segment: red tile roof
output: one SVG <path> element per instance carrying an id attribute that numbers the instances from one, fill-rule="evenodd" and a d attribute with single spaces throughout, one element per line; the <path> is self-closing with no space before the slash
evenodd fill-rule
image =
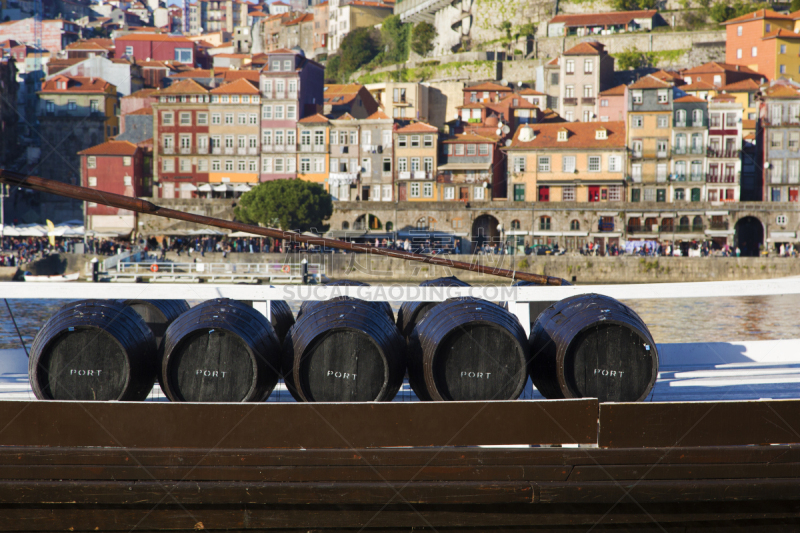
<path id="1" fill-rule="evenodd" d="M 523 126 L 518 127 L 509 149 L 550 149 L 554 150 L 589 149 L 607 149 L 612 148 L 624 149 L 626 145 L 625 134 L 625 122 L 567 122 L 563 123 L 541 124 L 527 125 L 533 130 L 535 138 L 528 142 L 523 142 L 518 139 Z M 604 128 L 607 133 L 607 139 L 596 139 L 596 131 Z M 566 130 L 569 134 L 566 141 L 558 141 L 558 131 Z"/>
<path id="2" fill-rule="evenodd" d="M 774 85 L 764 90 L 764 94 L 769 98 L 786 98 L 793 99 L 800 98 L 800 91 L 791 86 L 787 85 Z"/>
<path id="3" fill-rule="evenodd" d="M 258 84 L 260 79 L 260 75 L 259 71 L 255 70 L 227 70 L 222 73 L 222 79 L 226 81 L 232 81 L 238 79 L 245 79 Z"/>
<path id="4" fill-rule="evenodd" d="M 512 92 L 511 88 L 503 86 L 502 85 L 489 82 L 486 82 L 467 87 L 464 87 L 463 92 L 477 92 L 481 91 L 486 92 Z"/>
<path id="5" fill-rule="evenodd" d="M 299 120 L 298 123 L 306 124 L 317 123 L 328 123 L 329 119 L 322 114 L 316 113 L 316 114 L 309 116 Z"/>
<path id="6" fill-rule="evenodd" d="M 367 117 L 367 120 L 391 120 L 391 118 L 381 111 L 378 111 Z"/>
<path id="7" fill-rule="evenodd" d="M 421 122 L 415 122 L 397 130 L 397 133 L 434 133 L 439 132 L 437 128 L 428 124 Z"/>
<path id="8" fill-rule="evenodd" d="M 793 20 L 792 16 L 778 13 L 772 10 L 765 9 L 761 9 L 751 13 L 723 22 L 722 25 L 727 25 L 737 23 L 746 22 L 764 19 L 774 19 Z"/>
<path id="9" fill-rule="evenodd" d="M 175 79 L 190 78 L 213 78 L 213 70 L 209 69 L 193 69 L 189 70 L 175 73 L 169 77 Z"/>
<path id="10" fill-rule="evenodd" d="M 605 51 L 604 45 L 598 42 L 582 42 L 575 46 L 564 52 L 563 55 L 602 55 Z"/>
<path id="11" fill-rule="evenodd" d="M 671 87 L 672 85 L 657 78 L 651 75 L 648 75 L 641 78 L 633 84 L 628 87 L 631 89 L 662 89 Z"/>
<path id="12" fill-rule="evenodd" d="M 703 103 L 706 101 L 702 99 L 691 95 L 686 95 L 688 96 L 681 97 L 674 100 L 675 103 Z"/>
<path id="13" fill-rule="evenodd" d="M 457 134 L 441 142 L 447 144 L 452 143 L 475 142 L 488 142 L 495 143 L 500 140 L 500 137 L 493 135 L 480 135 L 472 131 L 471 131 L 460 134 Z"/>
<path id="14" fill-rule="evenodd" d="M 791 31 L 782 28 L 771 32 L 767 34 L 763 37 L 764 40 L 776 38 L 787 39 L 800 39 L 800 34 L 795 33 Z"/>
<path id="15" fill-rule="evenodd" d="M 295 18 L 282 23 L 285 27 L 286 26 L 294 25 L 306 22 L 313 22 L 314 18 L 313 14 L 302 14 Z"/>
<path id="16" fill-rule="evenodd" d="M 136 145 L 127 141 L 118 141 L 112 140 L 89 148 L 77 153 L 80 155 L 93 155 L 116 156 L 130 156 L 134 155 L 137 149 Z"/>
<path id="17" fill-rule="evenodd" d="M 113 85 L 100 78 L 74 77 L 62 76 L 57 76 L 47 81 L 43 82 L 41 93 L 58 93 L 62 92 L 85 93 L 103 93 L 107 92 L 109 88 L 114 87 Z M 67 89 L 57 89 L 57 82 L 67 80 Z"/>
<path id="18" fill-rule="evenodd" d="M 145 88 L 134 92 L 129 95 L 123 97 L 123 99 L 134 98 L 139 98 L 156 97 L 160 91 L 159 89 L 151 88 Z"/>
<path id="19" fill-rule="evenodd" d="M 706 82 L 700 81 L 695 81 L 694 83 L 681 86 L 680 89 L 686 92 L 695 91 L 699 91 L 718 90 L 718 88 L 712 84 Z"/>
<path id="20" fill-rule="evenodd" d="M 211 90 L 210 94 L 237 94 L 248 95 L 252 94 L 259 95 L 260 93 L 259 89 L 250 81 L 244 78 L 240 78 L 236 80 Z"/>
<path id="21" fill-rule="evenodd" d="M 617 25 L 629 25 L 634 19 L 651 18 L 657 14 L 657 10 L 642 10 L 638 11 L 631 11 L 600 13 L 565 15 L 559 15 L 550 20 L 549 24 L 563 23 L 568 27 L 596 26 Z"/>
<path id="22" fill-rule="evenodd" d="M 752 79 L 747 79 L 732 83 L 722 87 L 721 90 L 729 92 L 755 91 L 759 90 L 760 87 L 758 83 Z"/>
<path id="23" fill-rule="evenodd" d="M 697 66 L 682 72 L 684 76 L 688 75 L 715 72 L 742 72 L 742 73 L 758 75 L 759 73 L 743 65 L 737 65 L 719 62 L 709 62 L 702 65 Z"/>
<path id="24" fill-rule="evenodd" d="M 192 79 L 183 79 L 162 90 L 160 95 L 188 95 L 207 94 L 209 91 Z"/>
<path id="25" fill-rule="evenodd" d="M 152 115 L 153 111 L 152 107 L 145 107 L 147 108 L 142 108 L 132 112 L 126 114 L 126 116 L 135 115 Z"/>
<path id="26" fill-rule="evenodd" d="M 716 101 L 723 102 L 721 101 L 735 102 L 735 98 L 733 95 L 725 94 L 718 94 L 714 96 L 713 96 L 711 100 Z"/>
<path id="27" fill-rule="evenodd" d="M 598 96 L 623 96 L 625 93 L 626 85 L 622 84 L 615 87 L 606 90 L 599 93 Z"/>
<path id="28" fill-rule="evenodd" d="M 521 95 L 532 95 L 545 96 L 545 93 L 542 93 L 535 90 L 531 88 L 526 88 L 519 91 L 520 96 Z"/>
<path id="29" fill-rule="evenodd" d="M 162 42 L 185 43 L 193 43 L 193 41 L 181 36 L 173 36 L 164 34 L 146 33 L 139 34 L 130 34 L 123 36 L 117 37 L 116 41 L 143 41 Z"/>

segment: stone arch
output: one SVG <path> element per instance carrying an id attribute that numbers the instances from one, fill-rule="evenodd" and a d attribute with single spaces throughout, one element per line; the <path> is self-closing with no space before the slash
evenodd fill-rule
<path id="1" fill-rule="evenodd" d="M 742 256 L 748 256 L 755 257 L 759 256 L 760 248 L 764 243 L 764 224 L 760 219 L 754 216 L 746 216 L 739 219 L 735 224 L 734 245 L 740 249 Z"/>
<path id="2" fill-rule="evenodd" d="M 497 227 L 500 223 L 498 219 L 492 215 L 488 214 L 483 214 L 475 218 L 472 225 L 471 240 L 475 245 L 479 247 L 485 244 L 499 241 L 500 233 Z"/>

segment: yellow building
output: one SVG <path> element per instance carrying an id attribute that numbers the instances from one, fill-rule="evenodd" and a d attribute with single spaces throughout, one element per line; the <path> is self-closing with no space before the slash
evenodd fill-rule
<path id="1" fill-rule="evenodd" d="M 210 91 L 211 99 L 209 107 L 210 120 L 209 131 L 212 153 L 209 174 L 209 183 L 245 183 L 256 185 L 259 181 L 260 91 L 253 83 L 246 79 L 242 78 Z"/>
<path id="2" fill-rule="evenodd" d="M 622 202 L 625 198 L 626 139 L 624 122 L 598 122 L 592 123 L 572 122 L 562 123 L 522 125 L 517 129 L 510 145 L 505 150 L 508 156 L 508 186 L 519 191 L 519 184 L 524 186 L 526 202 Z"/>
<path id="3" fill-rule="evenodd" d="M 394 137 L 394 150 L 396 165 L 397 199 L 401 201 L 439 201 L 436 185 L 438 149 L 438 129 L 428 124 L 417 122 L 396 130 Z"/>
<path id="4" fill-rule="evenodd" d="M 298 179 L 324 184 L 328 178 L 329 166 L 329 137 L 330 133 L 329 120 L 321 114 L 314 114 L 298 121 L 299 153 Z"/>

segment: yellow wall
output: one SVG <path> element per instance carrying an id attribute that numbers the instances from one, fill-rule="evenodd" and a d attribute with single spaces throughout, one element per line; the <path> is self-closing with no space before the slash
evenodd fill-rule
<path id="1" fill-rule="evenodd" d="M 800 40 L 796 39 L 782 39 L 778 38 L 774 39 L 775 45 L 775 70 L 772 79 L 778 79 L 782 76 L 796 81 L 800 81 Z M 786 46 L 786 54 L 780 54 L 780 46 Z M 785 73 L 780 72 L 780 65 L 785 65 Z"/>
<path id="2" fill-rule="evenodd" d="M 635 163 L 642 163 L 642 183 L 655 183 L 658 163 L 668 163 L 669 159 L 656 160 L 657 146 L 657 140 L 667 140 L 667 157 L 672 149 L 672 121 L 671 112 L 657 112 L 629 113 L 627 132 L 628 142 L 628 148 L 632 149 L 634 140 L 641 140 L 644 158 L 636 161 L 632 157 L 628 157 L 628 167 Z M 657 117 L 665 115 L 669 118 L 667 128 L 657 128 Z M 640 116 L 644 118 L 642 128 L 631 128 L 635 116 Z"/>
<path id="3" fill-rule="evenodd" d="M 259 180 L 259 173 L 243 173 L 234 171 L 232 172 L 209 172 L 209 183 L 223 183 L 222 177 L 230 178 L 224 182 L 229 183 L 257 183 Z"/>
<path id="4" fill-rule="evenodd" d="M 306 152 L 298 151 L 297 166 L 297 177 L 306 181 L 325 184 L 328 177 L 330 165 L 329 145 L 330 139 L 330 126 L 324 125 L 325 152 Z M 300 172 L 301 159 L 308 156 L 311 160 L 311 166 L 312 172 L 304 174 Z M 314 173 L 314 159 L 320 157 L 324 157 L 325 161 L 324 168 L 322 173 Z M 311 131 L 312 146 L 313 148 L 313 131 L 321 129 L 318 127 L 309 126 L 298 128 L 297 137 L 298 148 L 300 145 L 300 131 Z M 325 190 L 330 190 L 326 183 Z"/>
<path id="5" fill-rule="evenodd" d="M 408 162 L 406 171 L 410 172 L 411 166 L 411 157 L 420 157 L 420 170 L 424 170 L 424 157 L 433 157 L 433 179 L 421 181 L 407 180 L 398 180 L 398 185 L 405 182 L 407 194 L 406 200 L 411 201 L 439 201 L 439 187 L 436 186 L 436 176 L 438 164 L 438 135 L 433 132 L 433 147 L 427 148 L 422 146 L 401 148 L 397 147 L 397 133 L 394 137 L 395 147 L 394 159 L 395 171 L 399 175 L 399 169 L 398 160 L 403 157 L 407 158 Z M 433 183 L 433 197 L 423 197 L 420 191 L 420 197 L 416 198 L 411 198 L 411 183 L 419 183 L 421 192 L 425 182 Z M 408 143 L 410 144 L 412 135 L 419 135 L 422 143 L 426 134 L 423 133 L 415 134 L 408 134 Z"/>

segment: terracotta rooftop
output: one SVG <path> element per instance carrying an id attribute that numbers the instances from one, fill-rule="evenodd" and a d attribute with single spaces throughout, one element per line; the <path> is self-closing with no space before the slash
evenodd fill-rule
<path id="1" fill-rule="evenodd" d="M 120 156 L 130 156 L 134 155 L 137 149 L 136 145 L 127 141 L 118 141 L 112 140 L 89 148 L 77 153 L 80 155 L 97 155 Z"/>
<path id="2" fill-rule="evenodd" d="M 757 128 L 756 127 L 756 122 L 758 121 L 751 119 L 743 119 L 742 124 L 742 128 L 746 130 L 753 129 Z"/>
<path id="3" fill-rule="evenodd" d="M 759 75 L 759 73 L 743 65 L 737 65 L 719 62 L 710 62 L 697 66 L 682 72 L 683 76 L 694 74 L 699 74 L 713 72 L 740 72 L 750 74 Z"/>
<path id="4" fill-rule="evenodd" d="M 774 19 L 793 20 L 792 16 L 778 13 L 772 10 L 766 9 L 760 9 L 753 12 L 727 21 L 722 23 L 722 25 L 727 25 L 737 23 L 746 22 L 764 19 Z"/>
<path id="5" fill-rule="evenodd" d="M 795 99 L 800 98 L 800 91 L 791 86 L 787 85 L 774 85 L 764 90 L 764 94 L 769 98 L 788 98 Z"/>
<path id="6" fill-rule="evenodd" d="M 717 94 L 711 98 L 712 101 L 717 102 L 735 102 L 735 98 L 733 95 L 725 94 Z"/>
<path id="7" fill-rule="evenodd" d="M 137 110 L 130 113 L 127 113 L 126 116 L 135 115 L 153 115 L 153 111 L 152 107 L 144 107 L 146 108 L 137 109 Z"/>
<path id="8" fill-rule="evenodd" d="M 661 89 L 668 88 L 672 87 L 672 85 L 655 77 L 648 75 L 641 78 L 637 81 L 629 86 L 630 89 Z"/>
<path id="9" fill-rule="evenodd" d="M 531 88 L 526 88 L 519 91 L 520 96 L 521 95 L 525 95 L 523 96 L 532 95 L 545 96 L 545 93 L 542 93 Z"/>
<path id="10" fill-rule="evenodd" d="M 103 93 L 107 92 L 109 88 L 114 87 L 113 85 L 100 78 L 57 76 L 50 80 L 43 82 L 41 93 L 48 93 L 71 92 L 78 93 Z M 57 82 L 67 80 L 67 89 L 57 89 Z"/>
<path id="11" fill-rule="evenodd" d="M 381 111 L 380 110 L 367 117 L 367 120 L 391 120 L 391 118 L 387 115 Z"/>
<path id="12" fill-rule="evenodd" d="M 178 72 L 171 75 L 170 74 L 170 78 L 176 79 L 189 78 L 210 78 L 214 77 L 214 72 L 210 69 L 193 69 L 188 71 Z"/>
<path id="13" fill-rule="evenodd" d="M 548 108 L 542 112 L 538 123 L 542 124 L 549 123 L 563 123 L 567 121 L 562 117 L 554 110 Z"/>
<path id="14" fill-rule="evenodd" d="M 258 84 L 260 79 L 260 73 L 256 70 L 246 70 L 227 70 L 221 73 L 221 78 L 226 81 L 231 81 L 239 79 L 245 79 Z M 218 74 L 216 77 L 220 77 Z"/>
<path id="15" fill-rule="evenodd" d="M 103 50 L 108 51 L 110 47 L 106 46 L 102 46 L 96 42 L 86 41 L 80 41 L 69 44 L 66 48 L 68 50 Z"/>
<path id="16" fill-rule="evenodd" d="M 428 124 L 421 122 L 416 122 L 403 127 L 398 129 L 396 133 L 434 133 L 439 132 L 437 128 Z"/>
<path id="17" fill-rule="evenodd" d="M 142 33 L 138 34 L 130 34 L 116 38 L 117 41 L 143 41 L 162 42 L 185 43 L 193 43 L 193 41 L 181 36 L 174 36 L 162 34 L 150 33 Z"/>
<path id="18" fill-rule="evenodd" d="M 145 88 L 134 92 L 129 95 L 123 97 L 123 99 L 130 98 L 142 98 L 153 97 L 157 96 L 160 90 L 153 88 Z"/>
<path id="19" fill-rule="evenodd" d="M 604 122 L 600 123 L 594 122 L 567 122 L 563 123 L 541 124 L 526 125 L 534 131 L 535 139 L 524 143 L 518 139 L 523 126 L 518 127 L 514 135 L 509 149 L 548 149 L 555 150 L 624 148 L 626 146 L 624 122 Z M 607 139 L 596 139 L 596 133 L 598 129 L 606 129 Z M 566 130 L 568 134 L 567 141 L 558 141 L 558 132 Z"/>
<path id="20" fill-rule="evenodd" d="M 486 82 L 467 87 L 464 87 L 463 92 L 479 92 L 481 91 L 486 92 L 512 92 L 511 88 L 494 83 L 489 82 Z"/>
<path id="21" fill-rule="evenodd" d="M 287 21 L 282 24 L 288 26 L 294 25 L 306 22 L 313 22 L 314 18 L 313 14 L 307 13 L 299 16 L 293 19 Z"/>
<path id="22" fill-rule="evenodd" d="M 651 18 L 657 14 L 657 10 L 640 10 L 638 11 L 629 11 L 585 14 L 563 15 L 559 15 L 550 20 L 548 24 L 553 24 L 562 23 L 568 27 L 598 26 L 617 25 L 626 25 L 636 19 Z"/>
<path id="23" fill-rule="evenodd" d="M 258 88 L 249 80 L 242 78 L 236 80 L 211 90 L 210 94 L 235 94 L 250 95 L 252 94 L 257 95 L 261 94 Z"/>
<path id="24" fill-rule="evenodd" d="M 598 42 L 582 42 L 575 46 L 564 52 L 563 55 L 602 55 L 605 51 L 605 46 Z"/>
<path id="25" fill-rule="evenodd" d="M 752 79 L 747 79 L 732 83 L 722 87 L 721 90 L 728 92 L 756 91 L 759 90 L 760 86 L 757 82 Z"/>
<path id="26" fill-rule="evenodd" d="M 316 113 L 316 114 L 309 116 L 299 120 L 298 123 L 306 124 L 317 123 L 328 123 L 329 119 L 322 114 Z"/>
<path id="27" fill-rule="evenodd" d="M 775 38 L 788 39 L 800 39 L 800 34 L 795 33 L 795 32 L 780 28 L 764 35 L 763 39 L 771 39 Z"/>
<path id="28" fill-rule="evenodd" d="M 160 94 L 163 95 L 188 95 L 207 94 L 209 91 L 204 87 L 192 79 L 183 79 L 162 90 Z"/>
<path id="29" fill-rule="evenodd" d="M 460 134 L 457 134 L 441 142 L 448 144 L 453 143 L 476 142 L 486 142 L 495 143 L 501 138 L 495 135 L 481 135 L 471 131 Z"/>
<path id="30" fill-rule="evenodd" d="M 702 81 L 694 81 L 694 83 L 681 86 L 680 90 L 687 92 L 695 91 L 699 91 L 718 90 L 718 88 L 712 84 Z"/>
<path id="31" fill-rule="evenodd" d="M 600 92 L 597 96 L 623 96 L 625 93 L 626 85 L 622 84 L 615 87 Z"/>
<path id="32" fill-rule="evenodd" d="M 705 103 L 705 100 L 702 99 L 695 96 L 689 95 L 675 99 L 674 102 L 677 103 Z"/>

